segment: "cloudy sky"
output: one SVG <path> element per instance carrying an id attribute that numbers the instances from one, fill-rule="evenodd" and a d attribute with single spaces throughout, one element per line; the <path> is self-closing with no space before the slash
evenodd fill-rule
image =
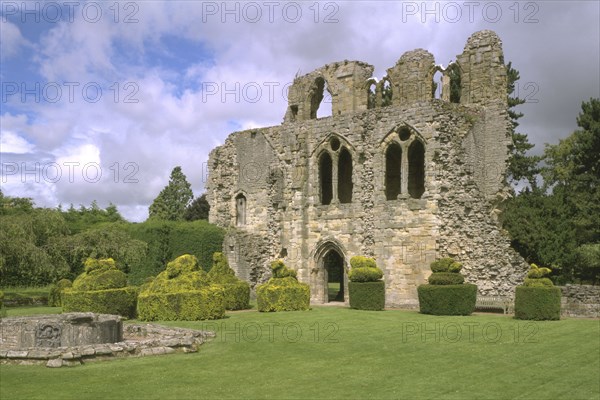
<path id="1" fill-rule="evenodd" d="M 365 61 L 375 66 L 375 76 L 381 78 L 405 51 L 423 47 L 435 55 L 437 63 L 446 65 L 461 53 L 468 36 L 481 29 L 494 29 L 503 41 L 505 59 L 520 71 L 519 95 L 529 101 L 519 109 L 525 113 L 520 128 L 536 145 L 535 152 L 541 152 L 545 143 L 555 143 L 575 129 L 581 101 L 600 96 L 600 13 L 598 1 L 468 2 L 275 2 L 130 1 L 126 2 L 41 2 L 1 1 L 1 135 L 2 191 L 9 196 L 32 197 L 38 206 L 88 205 L 95 199 L 103 208 L 112 201 L 131 222 L 146 219 L 149 205 L 167 183 L 171 169 L 180 164 L 196 195 L 203 193 L 208 152 L 235 130 L 281 124 L 286 107 L 285 89 L 297 73 L 303 74 L 328 63 L 345 59 Z"/>

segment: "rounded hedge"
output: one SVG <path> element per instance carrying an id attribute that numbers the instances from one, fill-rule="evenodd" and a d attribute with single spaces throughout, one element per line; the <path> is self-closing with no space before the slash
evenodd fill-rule
<path id="1" fill-rule="evenodd" d="M 250 286 L 247 282 L 243 281 L 235 276 L 235 272 L 229 266 L 226 258 L 222 253 L 216 252 L 213 256 L 213 266 L 207 275 L 211 282 L 223 286 L 224 290 L 225 309 L 230 310 L 250 309 Z"/>
<path id="2" fill-rule="evenodd" d="M 428 280 L 429 284 L 434 285 L 459 285 L 464 283 L 464 276 L 459 273 L 447 272 L 434 272 L 429 276 Z"/>
<path id="3" fill-rule="evenodd" d="M 350 308 L 362 310 L 372 310 L 376 311 L 383 310 L 385 306 L 385 283 L 382 281 L 376 281 L 374 282 L 348 282 L 350 304 Z"/>
<path id="4" fill-rule="evenodd" d="M 364 256 L 353 256 L 350 260 L 350 264 L 352 268 L 377 268 L 376 262 L 373 258 Z"/>
<path id="5" fill-rule="evenodd" d="M 72 282 L 68 279 L 61 279 L 52 286 L 49 293 L 48 302 L 49 307 L 62 307 L 62 301 L 61 297 L 64 290 L 72 287 Z"/>
<path id="6" fill-rule="evenodd" d="M 281 311 L 291 311 L 308 310 L 310 307 L 310 289 L 308 285 L 303 283 L 298 282 L 296 278 L 291 276 L 281 278 L 271 278 L 267 283 L 258 286 L 256 290 L 257 296 L 257 302 L 258 310 L 262 312 Z"/>
<path id="7" fill-rule="evenodd" d="M 206 272 L 201 269 L 195 256 L 185 254 L 168 263 L 166 269 L 153 279 L 143 285 L 138 298 L 137 310 L 139 320 L 196 320 L 223 318 L 225 312 L 224 291 L 222 286 L 211 283 Z"/>
<path id="8" fill-rule="evenodd" d="M 352 268 L 349 273 L 349 280 L 353 282 L 375 282 L 381 280 L 383 276 L 383 272 L 379 268 L 365 267 L 358 267 L 356 268 Z"/>
<path id="9" fill-rule="evenodd" d="M 515 318 L 525 320 L 559 320 L 561 308 L 561 293 L 560 288 L 552 286 L 517 286 L 515 296 Z"/>
<path id="10" fill-rule="evenodd" d="M 219 285 L 210 285 L 201 289 L 190 291 L 159 293 L 146 292 L 139 295 L 137 309 L 139 320 L 151 321 L 194 320 L 202 320 L 223 318 L 225 314 L 224 289 Z"/>
<path id="11" fill-rule="evenodd" d="M 435 261 L 430 264 L 430 269 L 435 273 L 444 272 L 459 273 L 462 268 L 462 264 L 449 257 L 445 257 L 447 258 L 442 258 Z"/>
<path id="12" fill-rule="evenodd" d="M 477 292 L 477 286 L 473 284 L 460 284 L 458 285 L 421 285 L 417 287 L 420 308 L 420 312 L 424 314 L 443 315 L 471 315 L 475 308 Z"/>
<path id="13" fill-rule="evenodd" d="M 99 290 L 123 288 L 127 286 L 127 275 L 122 271 L 118 270 L 113 259 L 96 259 L 88 258 L 84 264 L 84 272 L 77 277 L 73 282 L 72 287 L 74 291 L 84 291 Z"/>
<path id="14" fill-rule="evenodd" d="M 129 318 L 134 318 L 135 316 L 138 291 L 138 287 L 127 287 L 123 288 L 88 291 L 78 291 L 71 289 L 65 289 L 61 294 L 63 312 L 91 312 L 105 314 L 114 314 L 123 316 Z"/>

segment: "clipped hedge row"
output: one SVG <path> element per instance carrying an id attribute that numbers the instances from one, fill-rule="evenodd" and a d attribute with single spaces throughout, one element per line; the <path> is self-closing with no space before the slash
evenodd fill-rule
<path id="1" fill-rule="evenodd" d="M 549 286 L 517 286 L 515 298 L 515 318 L 526 320 L 560 320 L 561 296 L 561 291 L 559 287 Z"/>
<path id="2" fill-rule="evenodd" d="M 218 285 L 222 286 L 224 290 L 224 297 L 225 309 L 230 310 L 239 310 L 251 308 L 249 304 L 250 298 L 250 287 L 248 283 L 243 281 L 232 283 L 219 283 Z"/>
<path id="3" fill-rule="evenodd" d="M 271 278 L 268 283 L 258 286 L 257 291 L 257 302 L 258 310 L 262 312 L 281 311 L 291 311 L 308 310 L 310 307 L 310 290 L 308 285 L 303 283 L 298 282 L 294 277 L 286 277 L 284 278 Z"/>
<path id="4" fill-rule="evenodd" d="M 464 283 L 464 277 L 461 273 L 445 272 L 433 272 L 428 279 L 428 283 L 432 285 L 459 285 Z"/>
<path id="5" fill-rule="evenodd" d="M 212 283 L 221 285 L 224 289 L 224 294 L 225 308 L 228 310 L 237 310 L 250 308 L 250 285 L 246 282 L 241 280 L 235 276 L 235 272 L 230 268 L 226 257 L 220 252 L 213 253 L 213 265 L 211 269 L 207 274 L 208 278 Z"/>
<path id="6" fill-rule="evenodd" d="M 222 318 L 225 312 L 224 295 L 224 288 L 220 285 L 212 284 L 206 272 L 201 269 L 195 256 L 189 254 L 185 254 L 168 263 L 166 269 L 155 278 L 144 284 L 138 299 L 138 318 L 142 320 L 197 320 Z"/>
<path id="7" fill-rule="evenodd" d="M 374 310 L 376 311 L 383 310 L 385 306 L 385 284 L 383 281 L 365 282 L 352 282 L 348 282 L 350 297 L 350 307 L 354 309 L 367 310 Z"/>
<path id="8" fill-rule="evenodd" d="M 87 291 L 78 291 L 69 289 L 64 290 L 61 295 L 62 301 L 63 312 L 92 312 L 106 314 L 114 314 L 123 316 L 129 318 L 134 318 L 136 311 L 136 305 L 138 294 L 138 287 L 126 287 L 124 288 Z"/>
<path id="9" fill-rule="evenodd" d="M 469 315 L 474 311 L 476 302 L 477 290 L 477 286 L 473 284 L 460 284 L 458 285 L 421 285 L 417 288 L 420 307 L 420 312 L 425 314 L 440 315 Z"/>
<path id="10" fill-rule="evenodd" d="M 163 293 L 154 293 L 148 292 L 139 294 L 137 310 L 139 319 L 148 321 L 195 320 L 202 320 L 223 318 L 225 314 L 224 289 L 219 285 L 211 285 L 204 288 L 191 291 L 187 291 Z"/>

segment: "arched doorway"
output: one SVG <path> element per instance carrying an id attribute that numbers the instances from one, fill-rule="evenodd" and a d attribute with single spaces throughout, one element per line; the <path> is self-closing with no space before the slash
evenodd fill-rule
<path id="1" fill-rule="evenodd" d="M 330 302 L 335 301 L 344 302 L 344 261 L 342 256 L 335 250 L 332 249 L 327 252 L 323 258 L 323 264 L 325 271 L 325 277 L 327 284 L 327 301 Z"/>
<path id="2" fill-rule="evenodd" d="M 329 238 L 322 241 L 317 245 L 313 254 L 314 266 L 311 272 L 310 280 L 311 294 L 311 301 L 315 303 L 342 302 L 348 301 L 348 290 L 347 265 L 344 248 L 334 239 Z"/>

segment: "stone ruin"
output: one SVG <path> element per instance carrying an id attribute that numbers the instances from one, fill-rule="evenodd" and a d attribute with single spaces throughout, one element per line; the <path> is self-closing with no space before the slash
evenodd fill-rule
<path id="1" fill-rule="evenodd" d="M 73 366 L 92 361 L 129 356 L 142 356 L 166 354 L 177 352 L 196 352 L 198 347 L 208 339 L 214 337 L 215 333 L 189 329 L 165 327 L 152 324 L 123 324 L 120 316 L 114 315 L 87 313 L 64 313 L 66 314 L 2 318 L 0 322 L 0 364 L 10 363 L 15 364 L 44 364 L 49 367 Z"/>
<path id="2" fill-rule="evenodd" d="M 333 275 L 342 276 L 342 291 L 347 302 L 347 272 L 350 258 L 355 255 L 373 256 L 384 272 L 387 306 L 413 308 L 418 306 L 416 286 L 426 282 L 430 273 L 429 264 L 439 257 L 453 257 L 463 263 L 466 281 L 477 284 L 481 295 L 512 296 L 515 286 L 522 282 L 529 265 L 513 250 L 498 221 L 499 205 L 510 193 L 505 177 L 511 142 L 507 109 L 507 79 L 501 40 L 493 31 L 474 32 L 454 62 L 446 67 L 436 65 L 432 54 L 422 49 L 406 52 L 381 80 L 372 77 L 374 66 L 358 61 L 344 61 L 330 64 L 295 79 L 289 89 L 287 110 L 282 125 L 232 133 L 223 144 L 210 153 L 207 195 L 210 205 L 209 221 L 227 229 L 223 250 L 238 276 L 255 285 L 269 279 L 269 261 L 278 258 L 297 271 L 299 280 L 310 285 L 312 303 L 328 302 L 328 286 Z M 317 118 L 317 111 L 326 93 L 332 98 L 332 117 Z M 441 83 L 433 83 L 436 75 L 441 75 Z"/>

